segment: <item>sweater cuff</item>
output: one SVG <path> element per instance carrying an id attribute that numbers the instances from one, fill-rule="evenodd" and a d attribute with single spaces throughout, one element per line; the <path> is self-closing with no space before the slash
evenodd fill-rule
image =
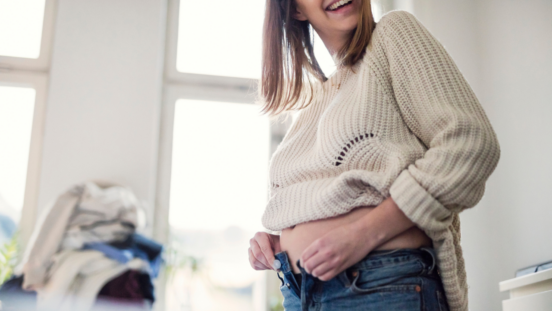
<path id="1" fill-rule="evenodd" d="M 408 218 L 424 231 L 439 231 L 448 228 L 452 220 L 452 212 L 446 208 L 430 194 L 418 183 L 407 169 L 404 169 L 392 184 L 389 190 L 390 195 L 395 202 Z"/>

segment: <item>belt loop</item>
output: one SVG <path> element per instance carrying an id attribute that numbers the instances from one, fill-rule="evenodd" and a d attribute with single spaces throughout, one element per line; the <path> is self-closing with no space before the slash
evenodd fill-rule
<path id="1" fill-rule="evenodd" d="M 436 264 L 436 257 L 433 249 L 424 248 L 420 248 L 421 250 L 426 252 L 430 254 L 432 260 L 431 267 L 429 269 L 428 274 L 431 274 L 435 268 Z"/>
<path id="2" fill-rule="evenodd" d="M 346 288 L 349 288 L 351 286 L 351 282 L 349 278 L 347 273 L 348 269 L 345 269 L 345 270 L 338 274 L 337 276 L 338 278 Z"/>

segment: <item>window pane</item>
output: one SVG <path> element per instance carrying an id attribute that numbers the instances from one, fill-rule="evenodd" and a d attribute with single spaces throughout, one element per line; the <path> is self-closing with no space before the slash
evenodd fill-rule
<path id="1" fill-rule="evenodd" d="M 178 38 L 177 71 L 200 74 L 253 78 L 260 78 L 261 70 L 261 42 L 264 14 L 264 1 L 256 0 L 242 0 L 234 1 L 220 0 L 202 1 L 180 0 L 180 9 Z"/>
<path id="2" fill-rule="evenodd" d="M 371 1 L 371 5 L 372 11 L 375 21 L 375 22 L 379 22 L 379 21 L 384 13 L 382 5 L 379 1 Z"/>
<path id="3" fill-rule="evenodd" d="M 313 29 L 314 35 L 314 43 L 313 47 L 315 56 L 317 60 L 325 75 L 329 76 L 335 71 L 336 67 L 332 58 L 330 54 L 324 44 L 324 43 L 315 31 Z"/>
<path id="4" fill-rule="evenodd" d="M 260 78 L 261 69 L 262 33 L 265 1 L 247 0 L 232 1 L 216 0 L 206 2 L 202 1 L 181 0 L 180 5 L 178 39 L 177 70 L 181 72 L 201 74 L 253 78 Z M 314 46 L 316 58 L 325 73 L 328 77 L 335 69 L 335 65 L 324 44 L 315 32 Z M 372 8 L 374 16 L 377 22 L 381 18 L 382 12 L 380 2 L 372 1 Z"/>
<path id="5" fill-rule="evenodd" d="M 35 97 L 35 89 L 29 88 L 0 86 L 0 189 L 0 215 L 10 217 L 17 223 L 20 216 L 20 212 L 23 205 L 27 171 L 33 116 Z"/>
<path id="6" fill-rule="evenodd" d="M 40 50 L 44 12 L 45 0 L 0 0 L 0 55 L 16 57 L 31 58 L 39 58 Z"/>
<path id="7" fill-rule="evenodd" d="M 254 302 L 261 293 L 263 273 L 252 268 L 248 260 L 249 240 L 256 231 L 262 230 L 261 217 L 266 203 L 269 153 L 269 125 L 267 116 L 260 116 L 260 107 L 252 105 L 189 100 L 179 100 L 176 104 L 174 123 L 170 209 L 169 222 L 171 227 L 170 264 L 178 266 L 169 274 L 166 296 L 167 310 L 255 310 Z M 198 263 L 195 270 L 193 264 L 197 259 Z"/>

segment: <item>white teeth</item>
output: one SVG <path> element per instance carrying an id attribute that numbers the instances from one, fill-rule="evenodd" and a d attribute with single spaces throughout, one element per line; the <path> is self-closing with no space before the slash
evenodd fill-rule
<path id="1" fill-rule="evenodd" d="M 334 10 L 341 6 L 342 6 L 351 2 L 353 1 L 351 0 L 342 0 L 340 1 L 339 1 L 333 4 L 329 7 L 330 10 Z"/>

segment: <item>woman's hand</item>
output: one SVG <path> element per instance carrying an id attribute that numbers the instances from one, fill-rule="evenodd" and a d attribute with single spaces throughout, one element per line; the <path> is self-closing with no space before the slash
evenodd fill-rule
<path id="1" fill-rule="evenodd" d="M 269 269 L 274 270 L 273 263 L 275 259 L 274 254 L 279 253 L 280 251 L 280 235 L 275 235 L 269 234 L 265 232 L 257 232 L 254 237 L 250 239 L 249 258 L 250 263 L 252 267 L 256 270 L 264 270 Z"/>
<path id="2" fill-rule="evenodd" d="M 388 197 L 379 205 L 369 213 L 354 222 L 350 224 L 339 227 L 330 231 L 315 241 L 304 250 L 300 258 L 300 264 L 309 273 L 323 281 L 329 280 L 344 270 L 362 259 L 370 252 L 375 249 L 380 245 L 415 225 L 400 209 L 392 197 Z"/>
<path id="3" fill-rule="evenodd" d="M 357 227 L 351 224 L 338 227 L 330 231 L 316 240 L 304 250 L 300 258 L 300 264 L 306 271 L 321 280 L 326 281 L 331 279 L 366 256 L 372 249 L 370 245 L 362 236 Z"/>

